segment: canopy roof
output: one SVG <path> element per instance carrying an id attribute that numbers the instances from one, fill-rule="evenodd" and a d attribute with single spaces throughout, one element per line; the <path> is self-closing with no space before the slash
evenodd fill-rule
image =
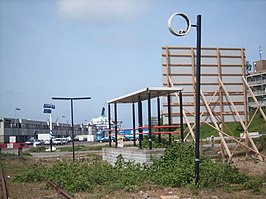
<path id="1" fill-rule="evenodd" d="M 111 100 L 106 103 L 133 103 L 138 102 L 138 97 L 140 96 L 141 101 L 147 100 L 149 96 L 148 95 L 149 91 L 150 93 L 150 97 L 151 99 L 157 97 L 164 96 L 170 93 L 172 93 L 179 92 L 183 90 L 181 87 L 148 87 L 141 90 L 125 95 Z"/>

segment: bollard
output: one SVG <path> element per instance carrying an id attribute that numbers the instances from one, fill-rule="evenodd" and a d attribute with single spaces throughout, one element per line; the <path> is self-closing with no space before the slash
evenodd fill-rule
<path id="1" fill-rule="evenodd" d="M 21 157 L 22 159 L 22 147 L 18 148 L 18 157 Z"/>
<path id="2" fill-rule="evenodd" d="M 18 148 L 18 157 L 21 157 L 21 159 L 23 155 L 22 150 L 22 148 L 26 145 L 24 143 L 20 143 L 19 147 Z"/>
<path id="3" fill-rule="evenodd" d="M 214 140 L 214 136 L 212 134 L 211 139 L 211 147 L 214 148 L 214 143 L 215 145 Z"/>

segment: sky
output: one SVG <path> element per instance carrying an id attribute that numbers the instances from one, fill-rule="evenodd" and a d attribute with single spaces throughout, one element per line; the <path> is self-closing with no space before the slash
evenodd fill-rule
<path id="1" fill-rule="evenodd" d="M 262 59 L 266 59 L 266 4 L 266 0 L 225 0 L 221 1 L 215 0 L 44 0 L 0 0 L 0 117 L 17 117 L 26 119 L 46 121 L 50 116 L 43 113 L 43 103 L 52 103 L 57 107 L 53 111 L 53 120 L 60 122 L 71 122 L 70 101 L 54 101 L 51 97 L 91 97 L 91 100 L 74 101 L 74 123 L 84 123 L 101 114 L 102 107 L 107 105 L 107 101 L 144 88 L 162 86 L 161 46 L 196 46 L 196 29 L 192 27 L 190 31 L 185 37 L 177 37 L 171 34 L 167 26 L 168 20 L 172 14 L 179 12 L 185 13 L 190 19 L 192 24 L 196 24 L 197 15 L 202 15 L 202 47 L 221 47 L 238 48 L 242 47 L 246 49 L 246 59 L 251 63 L 260 59 L 259 50 L 262 49 Z M 131 124 L 131 105 L 118 105 L 118 119 L 123 121 L 126 126 Z M 155 109 L 152 114 L 157 115 Z"/>

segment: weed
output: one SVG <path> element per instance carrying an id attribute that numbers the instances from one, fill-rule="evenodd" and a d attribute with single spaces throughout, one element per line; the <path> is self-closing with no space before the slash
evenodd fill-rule
<path id="1" fill-rule="evenodd" d="M 210 158 L 202 156 L 200 167 L 200 180 L 198 186 L 194 186 L 194 147 L 192 144 L 180 143 L 174 143 L 167 146 L 165 152 L 160 159 L 154 159 L 152 166 L 138 164 L 125 161 L 121 155 L 117 157 L 115 167 L 106 162 L 96 158 L 89 162 L 75 162 L 59 160 L 49 167 L 37 166 L 32 169 L 17 176 L 15 179 L 20 182 L 25 182 L 40 181 L 44 179 L 49 179 L 66 190 L 71 193 L 82 192 L 102 194 L 109 193 L 122 189 L 126 191 L 134 191 L 142 189 L 144 186 L 149 185 L 173 187 L 188 187 L 196 195 L 199 189 L 204 188 L 223 188 L 229 191 L 234 190 L 253 189 L 254 193 L 258 193 L 262 183 L 261 179 L 249 177 L 248 175 L 242 173 L 237 169 L 228 164 L 217 161 L 213 162 Z"/>

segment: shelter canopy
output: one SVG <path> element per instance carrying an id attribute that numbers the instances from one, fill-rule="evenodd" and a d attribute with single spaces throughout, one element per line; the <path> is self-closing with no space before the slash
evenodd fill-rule
<path id="1" fill-rule="evenodd" d="M 148 100 L 149 96 L 148 93 L 150 93 L 150 97 L 151 99 L 156 97 L 165 96 L 171 93 L 179 92 L 183 90 L 181 87 L 148 87 L 141 90 L 125 95 L 111 100 L 107 102 L 108 104 L 115 103 L 133 103 L 138 102 L 138 97 L 140 96 L 141 101 Z"/>

